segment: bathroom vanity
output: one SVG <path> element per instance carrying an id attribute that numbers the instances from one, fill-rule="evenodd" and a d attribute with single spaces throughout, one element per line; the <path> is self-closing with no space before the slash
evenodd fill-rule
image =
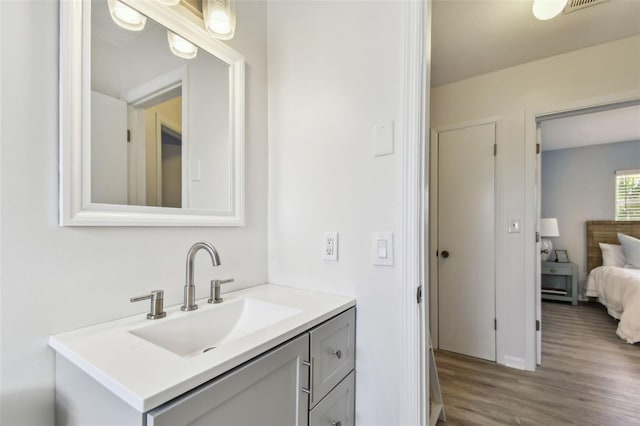
<path id="1" fill-rule="evenodd" d="M 201 304 L 197 311 L 181 312 L 177 306 L 167 309 L 166 319 L 147 320 L 145 314 L 50 337 L 50 344 L 56 351 L 56 424 L 63 425 L 212 425 L 312 425 L 345 426 L 354 425 L 355 357 L 355 299 L 271 285 L 265 285 L 225 294 L 225 301 L 218 305 Z"/>

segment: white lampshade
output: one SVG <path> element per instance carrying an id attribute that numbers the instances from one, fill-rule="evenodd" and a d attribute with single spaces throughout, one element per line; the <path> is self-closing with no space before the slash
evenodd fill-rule
<path id="1" fill-rule="evenodd" d="M 147 17 L 137 11 L 117 0 L 107 0 L 107 3 L 110 14 L 114 22 L 121 27 L 131 31 L 140 31 L 144 29 Z"/>
<path id="2" fill-rule="evenodd" d="M 170 31 L 167 31 L 168 42 L 172 53 L 177 56 L 186 59 L 192 59 L 196 57 L 198 52 L 198 48 L 194 44 Z"/>
<path id="3" fill-rule="evenodd" d="M 236 21 L 235 9 L 235 5 L 232 0 L 203 0 L 203 16 L 206 28 L 214 37 L 223 40 L 228 40 L 234 37 Z"/>
<path id="4" fill-rule="evenodd" d="M 533 15 L 540 20 L 548 20 L 553 18 L 559 14 L 564 8 L 568 0 L 534 0 L 532 8 Z"/>
<path id="5" fill-rule="evenodd" d="M 559 237 L 559 231 L 557 218 L 542 218 L 540 221 L 540 237 Z"/>

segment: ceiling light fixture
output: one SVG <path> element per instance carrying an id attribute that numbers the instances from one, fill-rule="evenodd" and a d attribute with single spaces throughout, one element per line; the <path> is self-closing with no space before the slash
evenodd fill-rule
<path id="1" fill-rule="evenodd" d="M 551 19 L 560 14 L 566 5 L 567 0 L 534 0 L 532 8 L 533 14 L 537 19 L 542 20 L 547 20 Z"/>
<path id="2" fill-rule="evenodd" d="M 147 18 L 132 8 L 117 0 L 107 0 L 107 4 L 112 18 L 115 23 L 121 27 L 131 31 L 140 31 L 144 29 Z"/>
<path id="3" fill-rule="evenodd" d="M 236 20 L 235 9 L 235 5 L 232 0 L 203 0 L 203 12 L 205 25 L 208 31 L 215 37 L 222 40 L 228 40 L 234 37 Z"/>
<path id="4" fill-rule="evenodd" d="M 170 31 L 167 31 L 167 35 L 170 48 L 171 52 L 175 55 L 182 58 L 187 59 L 192 59 L 196 57 L 198 52 L 198 48 L 194 44 Z"/>

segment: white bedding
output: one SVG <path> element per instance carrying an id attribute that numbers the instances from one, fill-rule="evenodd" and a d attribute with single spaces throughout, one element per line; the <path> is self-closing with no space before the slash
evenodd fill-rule
<path id="1" fill-rule="evenodd" d="M 592 270 L 588 278 L 586 295 L 590 297 L 597 297 L 602 304 L 606 306 L 609 314 L 619 320 L 617 335 L 629 343 L 640 342 L 640 269 L 634 269 L 612 266 L 600 266 Z"/>

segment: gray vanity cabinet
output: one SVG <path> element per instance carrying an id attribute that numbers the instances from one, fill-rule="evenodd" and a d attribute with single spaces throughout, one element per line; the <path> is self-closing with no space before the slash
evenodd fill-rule
<path id="1" fill-rule="evenodd" d="M 147 413 L 147 426 L 211 425 L 242 426 L 250 425 L 279 426 L 285 425 L 306 426 L 308 422 L 308 408 L 302 388 L 308 388 L 309 369 L 302 364 L 308 360 L 309 335 L 305 333 L 287 344 L 217 379 Z"/>
<path id="2" fill-rule="evenodd" d="M 345 379 L 312 409 L 309 415 L 309 426 L 354 426 L 355 422 L 354 418 L 355 414 L 355 373 L 353 370 Z"/>
<path id="3" fill-rule="evenodd" d="M 350 309 L 343 313 L 310 331 L 310 350 L 313 368 L 312 375 L 312 392 L 310 396 L 310 409 L 314 407 L 339 383 L 355 368 L 355 309 Z"/>

